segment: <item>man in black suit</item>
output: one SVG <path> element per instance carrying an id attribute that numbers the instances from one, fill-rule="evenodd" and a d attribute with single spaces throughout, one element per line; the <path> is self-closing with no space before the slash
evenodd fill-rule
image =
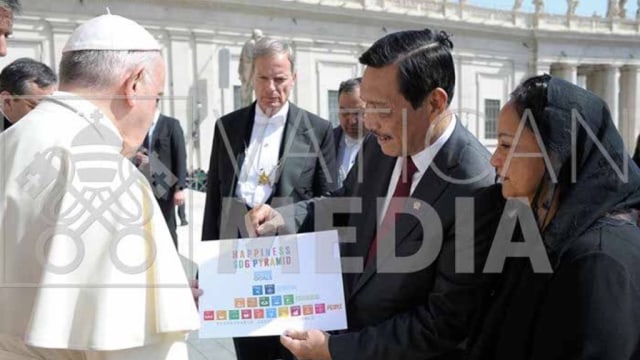
<path id="1" fill-rule="evenodd" d="M 156 121 L 153 122 L 140 150 L 136 156 L 136 163 L 149 180 L 173 239 L 174 244 L 177 248 L 177 238 L 175 208 L 177 206 L 184 205 L 185 199 L 184 189 L 186 184 L 186 154 L 184 134 L 179 120 L 161 114 L 157 111 L 156 116 Z"/>
<path id="2" fill-rule="evenodd" d="M 329 196 L 274 210 L 265 205 L 253 210 L 250 217 L 257 234 L 265 234 L 273 230 L 308 231 L 317 215 L 323 217 L 325 223 L 355 228 L 355 238 L 341 237 L 341 256 L 351 264 L 343 268 L 348 322 L 348 330 L 330 334 L 317 330 L 287 332 L 280 341 L 300 359 L 422 359 L 456 359 L 461 357 L 465 338 L 488 291 L 488 279 L 478 271 L 486 255 L 496 222 L 497 203 L 475 200 L 475 209 L 468 201 L 480 189 L 494 182 L 494 173 L 489 164 L 489 153 L 480 142 L 459 123 L 449 109 L 454 92 L 455 69 L 450 50 L 454 47 L 446 33 L 427 29 L 419 31 L 406 31 L 390 34 L 379 40 L 359 58 L 366 67 L 361 86 L 361 97 L 367 104 L 365 126 L 370 132 L 361 149 L 362 162 L 357 162 L 341 188 Z M 334 197 L 349 197 L 349 206 L 340 208 Z"/>
<path id="3" fill-rule="evenodd" d="M 361 78 L 353 78 L 342 82 L 339 87 L 338 95 L 339 113 L 340 125 L 333 130 L 336 153 L 338 184 L 341 185 L 352 166 L 354 165 L 363 140 L 366 133 L 363 123 L 363 118 L 365 107 L 365 103 L 360 96 L 360 90 Z"/>
<path id="4" fill-rule="evenodd" d="M 228 238 L 238 238 L 239 230 L 244 229 L 244 216 L 248 209 L 264 203 L 270 203 L 277 198 L 284 198 L 294 202 L 319 196 L 335 188 L 335 159 L 333 139 L 330 123 L 296 106 L 288 100 L 296 79 L 293 55 L 289 44 L 264 36 L 254 46 L 253 79 L 256 102 L 219 119 L 216 125 L 207 182 L 207 192 L 202 239 L 209 240 Z M 241 360 L 269 360 L 282 358 L 289 359 L 292 355 L 281 346 L 277 337 L 234 339 L 237 357 Z"/>

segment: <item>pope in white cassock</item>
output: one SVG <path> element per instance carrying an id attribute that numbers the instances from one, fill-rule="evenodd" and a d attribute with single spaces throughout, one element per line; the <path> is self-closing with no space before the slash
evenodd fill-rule
<path id="1" fill-rule="evenodd" d="M 162 94 L 165 81 L 165 68 L 158 42 L 137 23 L 119 16 L 103 15 L 86 22 L 74 31 L 64 49 L 60 67 L 60 91 L 45 99 L 20 122 L 0 135 L 0 282 L 0 359 L 187 359 L 186 333 L 198 327 L 198 316 L 189 285 L 168 229 L 147 181 L 128 160 L 142 142 L 154 116 L 157 98 Z"/>

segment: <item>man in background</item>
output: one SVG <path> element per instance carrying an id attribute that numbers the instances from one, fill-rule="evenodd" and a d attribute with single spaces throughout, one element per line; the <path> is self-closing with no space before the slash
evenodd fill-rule
<path id="1" fill-rule="evenodd" d="M 155 197 L 159 204 L 172 236 L 174 245 L 178 248 L 176 226 L 175 206 L 184 206 L 185 200 L 184 189 L 186 185 L 186 154 L 184 134 L 180 124 L 179 120 L 162 114 L 158 110 L 155 115 L 154 120 L 145 138 L 140 151 L 136 155 L 137 164 L 141 170 L 147 177 L 153 188 Z"/>
<path id="2" fill-rule="evenodd" d="M 56 90 L 57 84 L 57 77 L 53 70 L 45 64 L 29 58 L 20 58 L 6 66 L 0 73 L 0 95 L 2 110 L 4 117 L 4 124 L 0 132 L 14 124 L 35 107 L 43 97 L 50 95 Z"/>
<path id="3" fill-rule="evenodd" d="M 338 167 L 338 186 L 341 186 L 348 173 L 355 162 L 363 140 L 367 132 L 363 125 L 364 113 L 366 104 L 360 97 L 360 90 L 361 78 L 354 78 L 342 82 L 339 87 L 338 97 L 340 126 L 333 129 L 336 151 L 336 159 Z"/>
<path id="4" fill-rule="evenodd" d="M 262 37 L 253 48 L 253 83 L 257 101 L 251 105 L 224 116 L 217 120 L 209 168 L 202 240 L 213 240 L 239 237 L 239 221 L 244 228 L 243 216 L 248 209 L 264 203 L 271 203 L 274 198 L 285 198 L 295 202 L 319 196 L 335 188 L 335 152 L 330 123 L 298 107 L 288 100 L 296 79 L 294 55 L 289 44 L 269 37 Z M 237 357 L 241 360 L 257 360 L 290 359 L 292 355 L 280 345 L 277 337 L 234 339 Z"/>

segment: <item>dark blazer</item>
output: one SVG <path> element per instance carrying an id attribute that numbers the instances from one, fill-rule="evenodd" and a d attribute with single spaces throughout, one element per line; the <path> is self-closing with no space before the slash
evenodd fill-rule
<path id="1" fill-rule="evenodd" d="M 1 127 L 0 129 L 0 133 L 12 126 L 13 124 L 11 122 L 10 123 L 6 117 L 3 117 L 2 129 Z"/>
<path id="2" fill-rule="evenodd" d="M 284 197 L 296 202 L 319 196 L 335 188 L 336 161 L 331 126 L 329 122 L 290 103 L 280 150 L 280 166 L 276 177 L 275 188 L 268 203 L 274 198 Z M 217 121 L 210 161 L 207 184 L 207 193 L 202 236 L 202 240 L 213 240 L 230 236 L 235 238 L 238 232 L 237 224 L 242 224 L 245 209 L 243 204 L 223 209 L 223 199 L 235 199 L 237 180 L 251 136 L 254 120 L 256 103 L 224 116 Z"/>
<path id="3" fill-rule="evenodd" d="M 149 149 L 150 154 L 157 154 L 157 158 L 175 177 L 175 183 L 165 191 L 157 192 L 157 197 L 159 201 L 168 201 L 173 202 L 173 195 L 176 189 L 184 189 L 186 182 L 186 154 L 184 134 L 180 124 L 178 120 L 161 114 L 158 119 L 152 135 L 152 142 Z M 161 172 L 155 171 L 153 161 L 152 164 L 152 177 L 151 181 L 158 184 L 160 180 Z"/>
<path id="4" fill-rule="evenodd" d="M 336 156 L 338 156 L 339 152 L 340 145 L 343 139 L 344 133 L 344 132 L 341 126 L 338 126 L 333 129 L 333 132 L 334 140 Z M 339 165 L 340 159 L 338 159 L 338 163 L 337 167 L 341 166 Z"/>
<path id="5" fill-rule="evenodd" d="M 333 128 L 333 135 L 335 148 L 336 166 L 335 179 L 339 179 L 340 168 L 342 159 L 338 157 L 340 155 L 339 151 L 343 140 L 344 132 L 341 126 L 336 126 L 338 127 Z M 338 186 L 340 185 L 339 183 Z"/>
<path id="6" fill-rule="evenodd" d="M 147 176 L 168 226 L 174 242 L 177 248 L 177 236 L 175 214 L 175 207 L 173 199 L 175 192 L 179 189 L 183 189 L 186 185 L 186 153 L 184 136 L 179 120 L 161 114 L 158 119 L 152 135 L 151 144 L 148 144 L 148 137 L 144 141 L 143 146 L 148 145 L 149 164 L 139 166 L 141 171 Z"/>
<path id="7" fill-rule="evenodd" d="M 337 172 L 335 158 L 335 151 L 330 123 L 290 103 L 281 144 L 278 170 L 272 194 L 266 203 L 270 203 L 277 198 L 286 198 L 293 202 L 310 199 L 335 189 Z M 202 236 L 202 240 L 214 240 L 222 238 L 237 238 L 239 230 L 244 232 L 244 216 L 247 210 L 246 205 L 236 198 L 235 194 L 238 177 L 251 136 L 254 122 L 256 102 L 251 105 L 238 110 L 219 119 L 216 125 L 207 182 L 207 193 Z M 292 355 L 280 344 L 278 337 L 263 337 L 259 338 L 235 338 L 234 342 L 238 359 L 243 360 L 253 360 L 292 359 Z"/>
<path id="8" fill-rule="evenodd" d="M 489 287 L 484 276 L 477 271 L 486 254 L 497 223 L 497 203 L 475 200 L 475 214 L 469 214 L 473 208 L 456 209 L 456 199 L 470 197 L 478 190 L 492 183 L 495 175 L 489 164 L 489 154 L 479 141 L 458 122 L 452 135 L 439 152 L 412 194 L 412 198 L 423 200 L 435 210 L 442 225 L 442 247 L 436 259 L 428 266 L 427 259 L 419 258 L 415 263 L 424 268 L 402 273 L 376 271 L 376 260 L 368 261 L 362 273 L 344 274 L 344 281 L 348 321 L 348 331 L 329 336 L 329 348 L 333 360 L 352 359 L 457 359 L 461 354 L 460 349 L 478 309 Z M 365 258 L 376 232 L 379 204 L 385 197 L 397 158 L 383 155 L 375 137 L 369 136 L 364 142 L 362 150 L 362 178 L 358 179 L 357 163 L 340 189 L 332 193 L 332 197 L 355 197 L 361 199 L 361 210 L 351 214 L 336 214 L 334 225 L 354 227 L 356 239 L 341 238 L 341 256 Z M 416 253 L 422 244 L 436 244 L 437 222 L 429 221 L 427 226 L 434 226 L 425 232 L 416 217 L 406 215 L 400 217 L 396 223 L 395 252 L 398 258 Z M 475 215 L 475 273 L 465 274 L 455 272 L 456 227 L 456 210 L 466 214 L 463 223 L 471 223 Z M 300 231 L 311 230 L 311 221 L 319 210 L 329 212 L 337 206 L 331 204 L 331 196 L 294 205 L 295 219 Z M 404 209 L 423 215 L 428 207 L 409 202 Z M 466 183 L 457 183 L 436 174 L 434 166 L 443 174 L 455 179 L 476 179 Z M 377 261 L 384 265 L 392 254 L 388 252 Z M 387 236 L 378 239 L 378 243 L 395 240 Z"/>

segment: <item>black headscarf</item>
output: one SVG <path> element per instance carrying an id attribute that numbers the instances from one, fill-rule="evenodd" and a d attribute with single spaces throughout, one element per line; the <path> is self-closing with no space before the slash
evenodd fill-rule
<path id="1" fill-rule="evenodd" d="M 546 228 L 543 237 L 553 264 L 557 262 L 562 254 L 573 241 L 591 227 L 599 219 L 609 214 L 640 207 L 640 172 L 629 157 L 619 133 L 612 122 L 610 112 L 605 102 L 597 96 L 588 91 L 561 79 L 551 78 L 548 83 L 546 102 L 542 118 L 536 122 L 550 159 L 553 170 L 558 177 L 557 188 L 560 192 L 559 205 L 555 215 Z M 572 129 L 575 121 L 575 153 L 576 175 L 572 182 Z M 626 169 L 628 176 L 624 178 L 616 172 L 614 166 L 621 170 L 623 175 Z"/>

